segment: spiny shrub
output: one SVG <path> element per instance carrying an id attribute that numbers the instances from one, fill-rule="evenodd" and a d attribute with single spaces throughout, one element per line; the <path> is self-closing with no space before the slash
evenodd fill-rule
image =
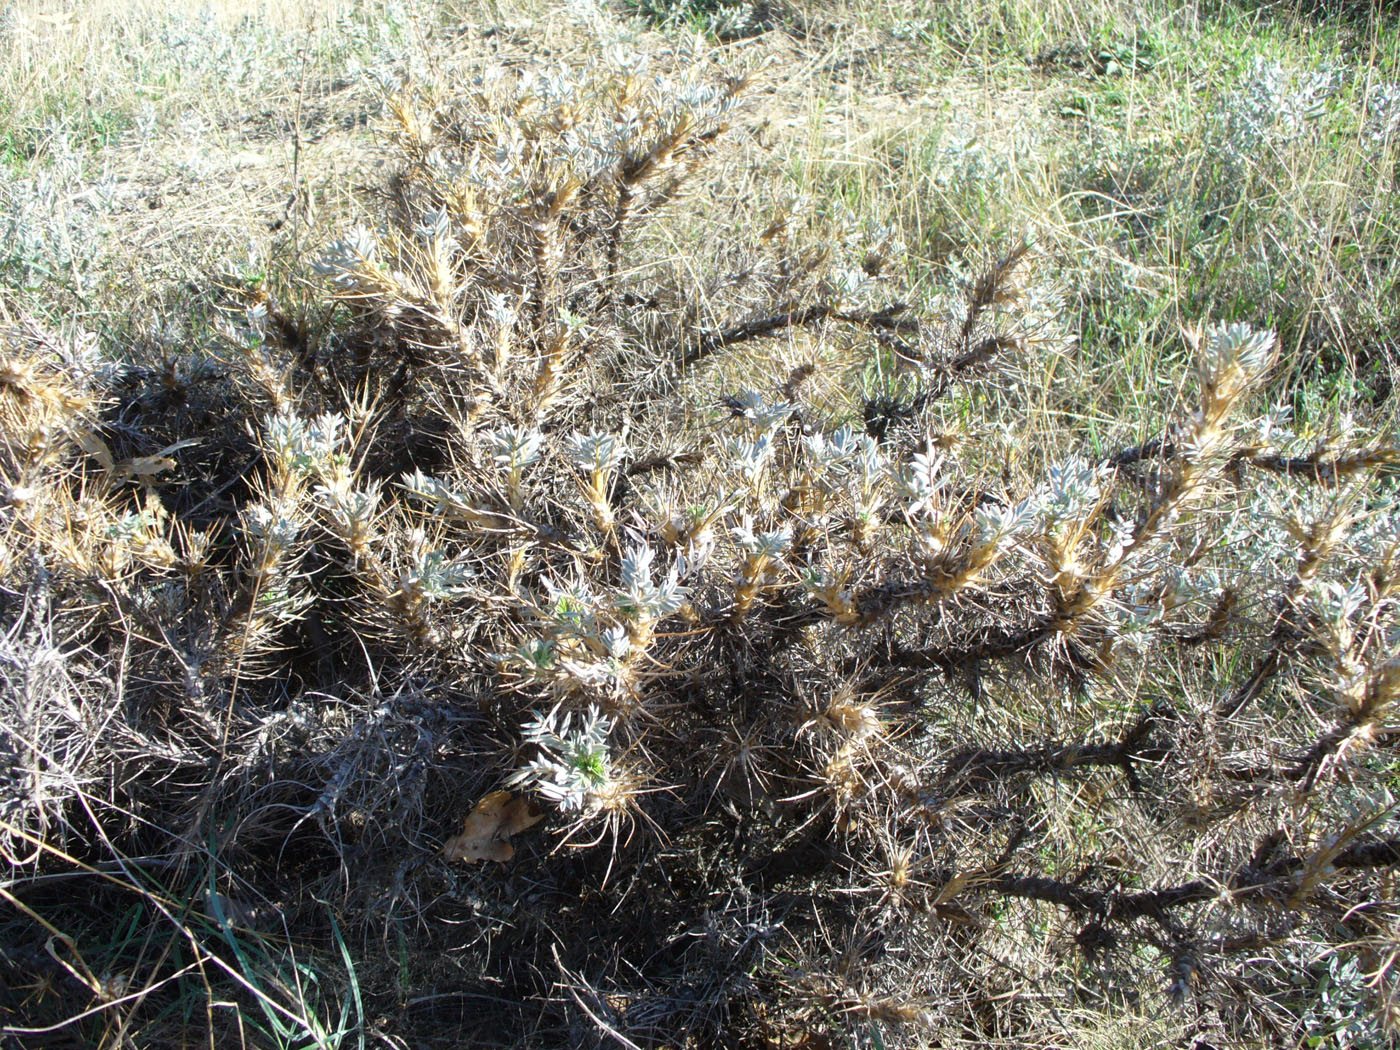
<path id="1" fill-rule="evenodd" d="M 0 389 L 5 511 L 0 776 L 9 919 L 0 963 L 13 972 L 51 960 L 52 993 L 7 1004 L 28 1025 L 200 1026 L 233 1039 L 227 1011 L 177 1009 L 177 992 L 264 1008 L 266 1041 L 296 1025 L 322 1043 L 303 961 L 270 977 L 249 959 L 353 957 L 355 1008 L 419 1046 L 489 1024 L 502 1045 L 891 1045 L 1043 1039 L 1064 1017 L 1173 1009 L 1182 1029 L 1234 1045 L 1305 1037 L 1317 995 L 1307 976 L 1343 956 L 1365 973 L 1376 1039 L 1395 1014 L 1394 801 L 1396 518 L 1390 439 L 1356 424 L 1295 435 L 1273 404 L 1274 336 L 1238 321 L 1187 330 L 1180 403 L 1148 440 L 1105 451 L 1040 409 L 1028 376 L 1074 348 L 1057 296 L 1034 279 L 1035 249 L 1011 244 L 958 294 L 914 307 L 893 296 L 901 251 L 890 230 L 864 230 L 816 204 L 709 230 L 712 271 L 665 255 L 687 213 L 712 218 L 732 178 L 720 161 L 749 80 L 695 67 L 651 73 L 636 56 L 613 55 L 581 70 L 490 71 L 461 94 L 409 92 L 392 105 L 397 170 L 382 194 L 382 226 L 351 231 L 324 252 L 311 281 L 235 289 L 217 353 L 113 368 L 37 326 L 6 329 Z M 103 950 L 133 1002 L 85 959 Z M 146 903 L 117 935 L 111 908 Z"/>

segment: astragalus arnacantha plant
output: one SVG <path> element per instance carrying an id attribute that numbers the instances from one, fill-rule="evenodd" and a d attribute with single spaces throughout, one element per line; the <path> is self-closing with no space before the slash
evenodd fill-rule
<path id="1" fill-rule="evenodd" d="M 597 806 L 600 796 L 614 783 L 608 743 L 609 720 L 592 710 L 580 716 L 578 728 L 572 728 L 570 715 L 560 716 L 557 707 L 552 713 L 537 717 L 525 725 L 523 732 L 524 739 L 537 746 L 539 752 L 529 765 L 512 776 L 508 783 L 529 785 L 564 811 L 580 811 Z"/>
<path id="2" fill-rule="evenodd" d="M 460 94 L 409 92 L 393 103 L 397 160 L 381 222 L 326 247 L 309 303 L 255 283 L 228 317 L 216 358 L 64 372 L 78 345 L 33 328 L 6 330 L 0 364 L 5 582 L 0 800 L 9 895 L 71 859 L 134 884 L 130 858 L 164 857 L 219 914 L 176 921 L 182 947 L 257 926 L 254 904 L 229 921 L 235 896 L 311 922 L 305 952 L 351 924 L 363 931 L 354 994 L 390 1013 L 402 1002 L 454 1001 L 454 1038 L 481 1013 L 517 1045 L 806 1045 L 1045 1041 L 1056 1011 L 1168 1011 L 1179 1029 L 1218 1044 L 1302 1037 L 1310 967 L 1342 952 L 1365 969 L 1378 1018 L 1395 1009 L 1394 780 L 1398 519 L 1389 438 L 1358 423 L 1293 435 L 1278 408 L 1275 337 L 1242 321 L 1184 331 L 1178 405 L 1141 419 L 1100 422 L 1094 442 L 1033 396 L 1030 377 L 1075 361 L 1067 313 L 1025 244 L 989 257 L 984 272 L 916 306 L 898 300 L 896 239 L 828 210 L 738 200 L 721 151 L 748 84 L 672 56 L 663 70 L 614 54 L 580 70 L 486 71 Z M 717 221 L 706 270 L 665 255 L 693 222 Z M 155 950 L 127 960 L 153 1005 L 177 983 Z M 19 922 L 6 940 L 39 951 L 52 930 Z M 69 921 L 98 932 L 109 919 L 101 899 Z M 279 983 L 261 982 L 258 1002 L 286 1021 Z M 38 682 L 56 698 L 47 716 L 34 705 Z"/>

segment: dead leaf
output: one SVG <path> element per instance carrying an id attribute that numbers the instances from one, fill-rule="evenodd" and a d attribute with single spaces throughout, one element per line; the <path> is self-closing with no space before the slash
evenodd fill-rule
<path id="1" fill-rule="evenodd" d="M 968 872 L 957 872 L 948 880 L 937 894 L 932 902 L 932 906 L 936 907 L 944 904 L 960 893 L 967 886 L 970 876 Z"/>
<path id="2" fill-rule="evenodd" d="M 462 832 L 446 840 L 442 853 L 448 861 L 462 860 L 469 864 L 487 860 L 503 864 L 513 856 L 514 848 L 508 840 L 511 836 L 532 826 L 543 819 L 544 813 L 535 811 L 527 799 L 514 796 L 509 791 L 499 790 L 490 793 L 480 800 L 465 820 Z"/>
<path id="3" fill-rule="evenodd" d="M 97 460 L 102 469 L 110 473 L 115 471 L 116 467 L 114 458 L 107 444 L 94 432 L 85 428 L 80 428 L 75 430 L 73 434 L 75 441 L 82 450 Z"/>
<path id="4" fill-rule="evenodd" d="M 177 464 L 172 458 L 157 456 L 143 456 L 134 458 L 119 468 L 124 475 L 135 477 L 145 477 L 154 476 L 163 472 L 175 469 Z"/>

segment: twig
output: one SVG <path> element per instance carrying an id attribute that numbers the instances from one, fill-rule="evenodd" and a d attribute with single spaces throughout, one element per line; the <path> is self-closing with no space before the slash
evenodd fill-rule
<path id="1" fill-rule="evenodd" d="M 900 321 L 899 317 L 907 308 L 907 304 L 895 303 L 879 310 L 862 312 L 843 312 L 828 304 L 817 304 L 801 308 L 792 307 L 771 315 L 754 319 L 720 331 L 707 334 L 683 356 L 682 362 L 687 368 L 715 352 L 739 343 L 772 335 L 786 329 L 805 326 L 829 319 L 886 332 L 911 332 L 919 330 L 917 322 L 908 320 Z"/>

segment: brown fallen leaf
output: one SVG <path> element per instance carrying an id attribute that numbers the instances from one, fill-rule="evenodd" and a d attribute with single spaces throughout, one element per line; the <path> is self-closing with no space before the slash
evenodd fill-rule
<path id="1" fill-rule="evenodd" d="M 116 469 L 115 460 L 108 445 L 92 430 L 85 428 L 77 428 L 73 433 L 75 443 L 86 453 L 96 459 L 101 467 L 106 471 L 112 474 Z"/>
<path id="2" fill-rule="evenodd" d="M 544 814 L 535 810 L 527 799 L 514 796 L 509 791 L 497 790 L 484 796 L 465 820 L 462 832 L 446 840 L 442 853 L 448 861 L 462 860 L 469 864 L 487 860 L 503 864 L 513 856 L 514 848 L 508 840 L 511 836 L 532 826 L 543 819 Z"/>
<path id="3" fill-rule="evenodd" d="M 132 477 L 150 477 L 176 468 L 176 461 L 168 457 L 158 456 L 142 456 L 134 458 L 118 467 L 118 473 Z"/>

